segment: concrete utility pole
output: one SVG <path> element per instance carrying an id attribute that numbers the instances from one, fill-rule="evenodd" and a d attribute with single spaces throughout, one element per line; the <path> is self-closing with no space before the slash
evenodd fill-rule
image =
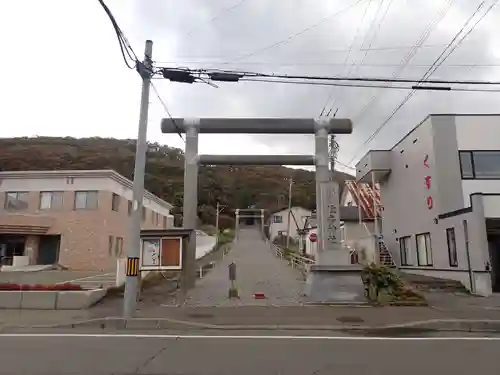
<path id="1" fill-rule="evenodd" d="M 144 61 L 138 65 L 138 70 L 142 78 L 142 87 L 138 133 L 135 160 L 133 186 L 133 196 L 131 217 L 129 221 L 130 229 L 130 238 L 128 242 L 127 257 L 128 255 L 127 264 L 134 261 L 139 263 L 141 242 L 140 237 L 144 191 L 144 182 L 146 158 L 147 146 L 147 129 L 152 63 L 152 52 L 153 42 L 147 39 L 145 46 Z M 135 313 L 136 309 L 138 294 L 139 271 L 131 275 L 127 272 L 124 295 L 123 315 L 125 319 L 132 318 Z"/>
<path id="2" fill-rule="evenodd" d="M 291 213 L 292 193 L 292 188 L 293 180 L 291 177 L 289 180 L 288 203 L 288 206 L 287 231 L 286 248 L 289 249 L 290 247 L 290 240 L 291 220 Z"/>
<path id="3" fill-rule="evenodd" d="M 217 200 L 216 209 L 216 244 L 220 243 L 219 242 L 219 217 L 220 213 L 224 210 L 225 206 L 221 206 Z"/>
<path id="4" fill-rule="evenodd" d="M 216 207 L 216 224 L 215 222 L 216 230 L 216 244 L 218 244 L 219 240 L 218 241 L 219 235 L 219 203 L 217 200 Z"/>

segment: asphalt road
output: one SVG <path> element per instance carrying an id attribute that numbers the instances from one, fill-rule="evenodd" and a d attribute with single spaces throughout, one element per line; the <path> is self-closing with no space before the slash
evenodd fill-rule
<path id="1" fill-rule="evenodd" d="M 290 375 L 359 374 L 410 375 L 460 373 L 496 373 L 498 368 L 497 356 L 500 350 L 500 341 L 496 339 L 444 337 L 417 339 L 400 338 L 382 339 L 357 337 L 251 336 L 216 336 L 179 336 L 171 335 L 153 336 L 137 333 L 133 335 L 57 335 L 44 334 L 40 336 L 0 335 L 0 374 L 116 374 L 135 374 L 216 375 L 232 374 L 247 375 L 285 374 Z"/>

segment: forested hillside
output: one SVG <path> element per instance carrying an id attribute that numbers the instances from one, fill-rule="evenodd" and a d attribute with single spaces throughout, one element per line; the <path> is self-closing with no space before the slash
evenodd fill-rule
<path id="1" fill-rule="evenodd" d="M 260 208 L 273 209 L 286 203 L 288 192 L 287 178 L 292 177 L 295 182 L 293 186 L 293 204 L 313 209 L 315 205 L 315 195 L 314 172 L 278 167 L 246 166 L 200 167 L 199 188 L 199 215 L 202 222 L 214 224 L 215 206 L 217 201 L 228 207 L 226 212 L 230 214 L 232 209 L 247 207 L 253 205 Z M 75 138 L 35 137 L 33 138 L 20 138 L 0 139 L 0 170 L 6 171 L 21 170 L 105 169 L 112 169 L 130 179 L 133 178 L 135 147 L 135 140 L 125 140 L 101 138 Z M 178 207 L 182 207 L 183 183 L 183 151 L 154 143 L 150 143 L 147 158 L 145 186 L 148 190 Z M 353 177 L 340 172 L 336 176 L 340 183 Z M 222 217 L 222 226 L 232 225 L 230 216 Z"/>

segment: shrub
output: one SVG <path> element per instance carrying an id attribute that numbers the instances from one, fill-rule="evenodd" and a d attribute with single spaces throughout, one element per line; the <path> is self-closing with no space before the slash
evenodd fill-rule
<path id="1" fill-rule="evenodd" d="M 365 287 L 367 297 L 370 301 L 378 303 L 384 302 L 384 297 L 390 301 L 388 302 L 401 301 L 419 301 L 424 302 L 425 300 L 424 296 L 420 293 L 416 291 L 404 282 L 402 278 L 396 273 L 384 266 L 373 263 L 364 266 L 362 273 L 362 280 Z"/>

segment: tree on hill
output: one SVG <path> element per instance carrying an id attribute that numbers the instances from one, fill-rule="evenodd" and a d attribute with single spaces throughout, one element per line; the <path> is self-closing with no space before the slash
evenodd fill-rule
<path id="1" fill-rule="evenodd" d="M 314 172 L 304 170 L 281 167 L 255 166 L 201 166 L 199 178 L 199 216 L 202 221 L 211 224 L 215 224 L 215 208 L 217 201 L 227 207 L 221 221 L 221 228 L 235 224 L 232 213 L 235 208 L 245 208 L 252 205 L 271 210 L 281 206 L 285 203 L 288 195 L 288 178 L 292 177 L 294 181 L 291 204 L 311 209 L 315 208 L 315 193 Z M 0 170 L 5 171 L 35 170 L 112 169 L 128 178 L 133 180 L 133 175 L 136 141 L 128 139 L 123 140 L 110 138 L 33 137 L 32 137 L 0 139 Z M 154 194 L 176 206 L 172 213 L 180 216 L 182 208 L 184 155 L 182 150 L 155 143 L 148 143 L 145 187 Z M 342 190 L 345 180 L 355 178 L 339 171 L 335 176 Z"/>

